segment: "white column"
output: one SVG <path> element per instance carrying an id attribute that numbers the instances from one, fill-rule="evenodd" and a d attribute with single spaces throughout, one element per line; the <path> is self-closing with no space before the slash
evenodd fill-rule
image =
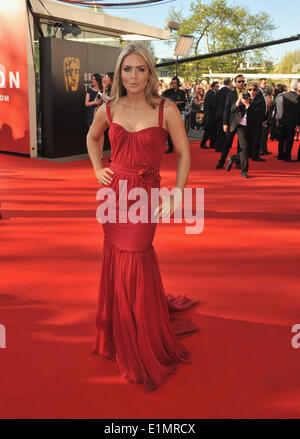
<path id="1" fill-rule="evenodd" d="M 34 59 L 33 55 L 34 47 L 32 47 L 34 39 L 34 23 L 33 18 L 29 10 L 27 10 L 27 52 L 28 74 L 28 88 L 29 110 L 29 120 L 30 142 L 30 154 L 31 158 L 37 158 L 37 134 L 36 111 L 36 87 L 35 80 Z"/>

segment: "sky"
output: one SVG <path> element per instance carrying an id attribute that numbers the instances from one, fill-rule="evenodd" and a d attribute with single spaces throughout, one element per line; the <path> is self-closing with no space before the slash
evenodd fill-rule
<path id="1" fill-rule="evenodd" d="M 238 1 L 234 0 L 230 4 L 238 4 L 245 7 L 252 13 L 256 13 L 263 11 L 269 14 L 277 28 L 270 36 L 270 40 L 289 37 L 300 33 L 300 22 L 298 12 L 298 8 L 294 5 L 299 0 L 263 0 L 242 0 Z M 165 20 L 169 18 L 169 11 L 172 6 L 177 10 L 182 9 L 184 15 L 188 15 L 191 0 L 176 0 L 160 5 L 156 5 L 139 8 L 125 9 L 103 8 L 103 12 L 107 14 L 129 19 L 141 23 L 156 27 L 165 28 Z M 300 40 L 293 42 L 274 46 L 268 49 L 268 53 L 275 63 L 279 61 L 287 52 L 300 49 Z M 152 42 L 157 58 L 173 57 L 174 48 L 169 48 L 164 42 Z"/>

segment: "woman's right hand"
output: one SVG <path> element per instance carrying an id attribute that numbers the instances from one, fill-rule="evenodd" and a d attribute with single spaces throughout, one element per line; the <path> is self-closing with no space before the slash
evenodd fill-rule
<path id="1" fill-rule="evenodd" d="M 100 184 L 108 185 L 112 180 L 112 175 L 109 174 L 114 174 L 114 172 L 108 167 L 107 167 L 96 171 L 95 174 Z"/>

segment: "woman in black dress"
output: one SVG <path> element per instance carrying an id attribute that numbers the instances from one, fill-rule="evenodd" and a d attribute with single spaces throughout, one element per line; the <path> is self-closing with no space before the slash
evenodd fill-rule
<path id="1" fill-rule="evenodd" d="M 103 93 L 102 94 L 102 99 L 104 103 L 108 102 L 110 99 L 112 84 L 114 76 L 114 72 L 106 72 L 104 77 L 102 80 Z M 108 146 L 108 149 L 112 149 L 110 147 L 110 142 L 108 134 L 108 128 L 104 133 L 103 143 L 102 146 L 102 151 L 104 143 Z M 108 161 L 111 162 L 111 158 L 109 158 Z"/>
<path id="2" fill-rule="evenodd" d="M 85 100 L 85 106 L 87 107 L 87 111 L 86 122 L 89 129 L 93 121 L 95 111 L 97 107 L 103 103 L 102 94 L 102 78 L 98 73 L 94 73 L 91 78 L 92 86 L 87 89 Z M 103 147 L 103 140 L 99 142 L 102 143 L 101 153 L 102 155 Z M 102 158 L 104 157 L 101 155 Z"/>
<path id="3" fill-rule="evenodd" d="M 92 124 L 95 108 L 101 104 L 102 104 L 102 99 L 99 99 L 100 95 L 102 95 L 102 80 L 101 76 L 97 73 L 96 73 L 94 74 L 93 74 L 91 79 L 92 83 L 92 85 L 87 91 L 85 99 L 85 105 L 87 108 L 87 117 L 86 121 L 89 128 Z M 97 97 L 98 94 L 98 99 Z"/>

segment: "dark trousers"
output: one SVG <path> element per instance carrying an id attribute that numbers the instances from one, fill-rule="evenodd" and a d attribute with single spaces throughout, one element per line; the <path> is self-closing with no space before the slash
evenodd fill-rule
<path id="1" fill-rule="evenodd" d="M 279 140 L 280 135 L 279 130 L 276 125 L 276 120 L 274 117 L 271 122 L 270 129 L 270 139 L 273 140 Z"/>
<path id="2" fill-rule="evenodd" d="M 240 163 L 242 171 L 248 171 L 248 161 L 249 157 L 255 157 L 252 151 L 256 151 L 257 145 L 257 139 L 259 134 L 259 130 L 252 130 L 247 127 L 242 125 L 238 125 L 238 127 L 232 132 L 228 132 L 226 135 L 226 139 L 219 163 L 224 164 L 227 156 L 232 145 L 233 139 L 236 132 L 238 136 L 238 153 L 232 156 L 232 160 L 236 162 Z"/>
<path id="3" fill-rule="evenodd" d="M 224 165 L 228 154 L 232 146 L 232 144 L 236 130 L 233 132 L 229 132 L 225 133 L 225 139 L 223 144 L 221 157 L 219 162 L 223 165 Z"/>
<path id="4" fill-rule="evenodd" d="M 262 126 L 260 140 L 260 152 L 265 153 L 269 152 L 268 151 L 267 147 L 267 143 L 269 131 L 269 126 L 265 127 L 266 126 Z"/>
<path id="5" fill-rule="evenodd" d="M 261 137 L 262 125 L 260 124 L 255 132 L 255 136 L 254 138 L 254 133 L 251 134 L 251 155 L 252 159 L 254 159 L 260 157 L 260 143 Z"/>
<path id="6" fill-rule="evenodd" d="M 250 156 L 251 152 L 251 149 L 255 149 L 256 148 L 256 144 L 255 142 L 257 141 L 256 137 L 251 136 L 250 132 L 249 131 L 246 126 L 240 125 L 239 124 L 236 130 L 238 136 L 240 148 L 240 153 L 236 154 L 231 157 L 233 161 L 237 162 L 239 161 L 241 165 L 241 172 L 245 171 L 247 172 L 249 167 L 248 160 Z"/>
<path id="7" fill-rule="evenodd" d="M 205 131 L 204 138 L 203 138 L 201 146 L 206 146 L 207 139 L 208 140 L 210 140 L 210 147 L 215 147 L 216 143 L 217 133 L 217 126 L 215 120 L 214 122 L 206 126 Z"/>
<path id="8" fill-rule="evenodd" d="M 217 121 L 217 137 L 216 150 L 220 152 L 221 152 L 225 143 L 226 135 L 226 134 L 223 129 L 223 120 L 222 115 Z"/>
<path id="9" fill-rule="evenodd" d="M 282 125 L 280 131 L 279 141 L 278 146 L 278 158 L 281 159 L 288 160 L 286 159 L 291 159 L 291 153 L 294 141 L 295 131 L 295 127 L 286 125 Z"/>

